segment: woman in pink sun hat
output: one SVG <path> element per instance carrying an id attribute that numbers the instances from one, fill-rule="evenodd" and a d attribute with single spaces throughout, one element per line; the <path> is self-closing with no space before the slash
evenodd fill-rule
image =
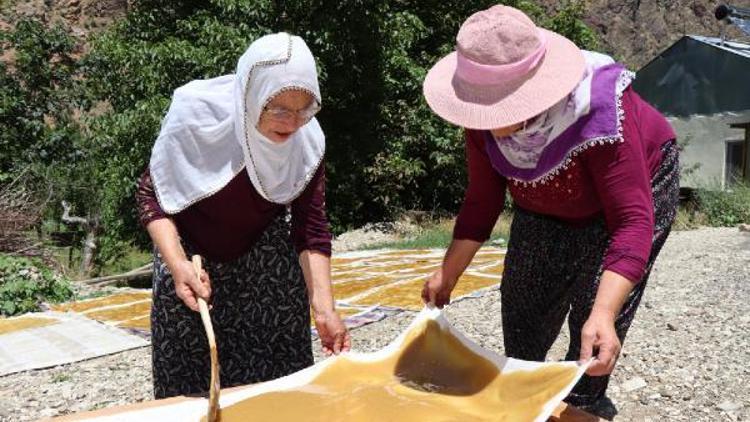
<path id="1" fill-rule="evenodd" d="M 436 115 L 464 128 L 469 179 L 464 201 L 457 218 L 452 241 L 441 266 L 424 285 L 423 300 L 441 307 L 447 304 L 458 279 L 489 234 L 503 208 L 506 191 L 514 199 L 514 214 L 501 287 L 505 355 L 521 359 L 542 361 L 555 340 L 567 315 L 571 338 L 566 360 L 595 358 L 592 365 L 566 401 L 605 418 L 612 419 L 617 411 L 605 394 L 609 378 L 644 291 L 652 265 L 668 235 L 676 213 L 679 188 L 678 152 L 674 132 L 663 117 L 629 88 L 634 75 L 608 56 L 581 50 L 563 36 L 536 26 L 522 11 L 506 6 L 495 6 L 470 16 L 458 31 L 456 51 L 441 59 L 429 72 L 423 84 L 425 99 Z"/>

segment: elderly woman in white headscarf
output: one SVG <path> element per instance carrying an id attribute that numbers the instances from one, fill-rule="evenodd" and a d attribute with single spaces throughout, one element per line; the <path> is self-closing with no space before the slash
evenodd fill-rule
<path id="1" fill-rule="evenodd" d="M 349 334 L 335 310 L 330 278 L 331 237 L 325 210 L 324 135 L 314 116 L 322 104 L 313 55 L 302 39 L 283 32 L 258 38 L 240 58 L 236 74 L 205 80 L 195 80 L 177 89 L 153 149 L 149 167 L 140 178 L 137 196 L 140 217 L 155 245 L 152 318 L 154 396 L 160 398 L 209 390 L 210 364 L 207 342 L 198 311 L 197 297 L 208 299 L 219 351 L 222 387 L 263 381 L 287 375 L 312 364 L 310 309 L 325 353 L 330 354 L 350 349 Z M 199 279 L 189 259 L 195 253 L 204 257 L 204 270 Z"/>

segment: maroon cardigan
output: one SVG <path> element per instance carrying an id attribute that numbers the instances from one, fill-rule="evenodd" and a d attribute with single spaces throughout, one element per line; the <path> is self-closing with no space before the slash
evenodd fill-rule
<path id="1" fill-rule="evenodd" d="M 566 169 L 544 184 L 526 185 L 509 181 L 493 169 L 485 148 L 485 137 L 481 131 L 466 130 L 466 148 L 469 178 L 464 200 L 454 228 L 454 238 L 475 240 L 481 242 L 487 240 L 496 221 L 503 208 L 506 189 L 519 207 L 534 212 L 554 217 L 574 225 L 585 224 L 600 216 L 604 216 L 611 239 L 603 261 L 603 268 L 617 273 L 636 283 L 643 277 L 650 252 L 654 227 L 654 213 L 652 200 L 651 181 L 662 160 L 661 147 L 664 143 L 675 138 L 673 130 L 664 117 L 629 88 L 623 95 L 622 104 L 624 113 L 623 128 L 624 142 L 594 146 L 577 155 Z"/>
<path id="2" fill-rule="evenodd" d="M 196 252 L 210 259 L 222 262 L 227 262 L 236 259 L 248 251 L 259 238 L 275 217 L 285 211 L 285 206 L 269 202 L 260 195 L 252 184 L 245 170 L 241 171 L 224 187 L 216 193 L 193 204 L 187 208 L 173 215 L 167 215 L 159 205 L 148 169 L 146 169 L 138 181 L 136 196 L 140 222 L 145 227 L 149 222 L 163 218 L 172 218 L 181 236 L 196 248 Z M 316 250 L 328 256 L 331 254 L 331 235 L 325 207 L 325 178 L 324 165 L 322 162 L 316 173 L 301 195 L 291 203 L 291 236 L 295 249 L 299 253 L 305 250 Z"/>

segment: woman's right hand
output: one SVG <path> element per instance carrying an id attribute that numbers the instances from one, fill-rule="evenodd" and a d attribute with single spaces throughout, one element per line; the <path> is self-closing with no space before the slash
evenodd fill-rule
<path id="1" fill-rule="evenodd" d="M 205 270 L 201 270 L 201 275 L 199 280 L 196 276 L 195 270 L 191 261 L 187 260 L 178 260 L 175 265 L 170 266 L 170 270 L 175 286 L 175 290 L 178 297 L 191 309 L 197 312 L 199 311 L 197 298 L 200 297 L 209 302 L 211 294 L 211 283 L 208 274 Z"/>
<path id="2" fill-rule="evenodd" d="M 439 308 L 441 308 L 450 303 L 450 299 L 451 293 L 455 286 L 458 279 L 449 280 L 443 277 L 442 269 L 437 269 L 425 283 L 422 292 L 422 299 L 427 304 L 431 304 Z"/>

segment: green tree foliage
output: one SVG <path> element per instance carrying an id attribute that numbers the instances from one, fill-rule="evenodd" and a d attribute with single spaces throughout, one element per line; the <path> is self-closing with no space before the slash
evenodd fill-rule
<path id="1" fill-rule="evenodd" d="M 101 223 L 96 260 L 99 264 L 113 261 L 120 257 L 133 242 L 145 248 L 148 244 L 146 233 L 138 224 L 134 201 L 135 183 L 147 163 L 150 150 L 157 133 L 162 114 L 168 105 L 168 99 L 159 96 L 139 101 L 131 108 L 119 113 L 111 112 L 90 119 L 90 132 L 87 138 L 90 147 L 93 177 L 98 181 L 100 192 L 95 206 Z"/>
<path id="2" fill-rule="evenodd" d="M 136 179 L 148 163 L 150 151 L 174 89 L 193 79 L 209 78 L 233 72 L 238 58 L 255 38 L 272 32 L 287 31 L 305 39 L 317 59 L 324 101 L 319 117 L 327 137 L 328 208 L 336 231 L 391 217 L 405 209 L 454 212 L 461 200 L 465 178 L 462 132 L 433 115 L 422 98 L 421 85 L 428 68 L 453 49 L 459 25 L 471 14 L 495 3 L 491 1 L 446 2 L 431 0 L 303 0 L 292 2 L 265 0 L 134 0 L 126 17 L 105 32 L 90 40 L 88 53 L 77 64 L 70 58 L 75 44 L 59 29 L 46 30 L 37 23 L 17 25 L 15 35 L 3 37 L 3 48 L 16 48 L 18 60 L 15 71 L 0 66 L 0 175 L 13 170 L 19 156 L 43 164 L 48 180 L 55 180 L 60 199 L 72 201 L 76 213 L 101 222 L 100 261 L 115 258 L 124 244 L 135 240 L 145 247 L 147 241 L 137 223 L 133 196 Z M 563 3 L 554 15 L 546 15 L 530 1 L 505 1 L 528 12 L 543 26 L 562 32 L 585 48 L 593 44 L 592 32 L 581 23 L 581 3 Z"/>
<path id="3" fill-rule="evenodd" d="M 25 19 L 18 22 L 12 31 L 0 32 L 0 52 L 13 59 L 12 65 L 5 61 L 0 62 L 0 152 L 0 179 L 4 179 L 33 163 L 48 167 L 58 158 L 70 153 L 69 141 L 79 133 L 72 119 L 71 107 L 73 100 L 71 89 L 76 66 L 72 55 L 76 44 L 63 27 L 58 26 L 47 30 L 39 21 Z"/>
<path id="4" fill-rule="evenodd" d="M 47 218 L 59 221 L 62 214 L 61 201 L 67 201 L 72 205 L 74 212 L 90 222 L 85 229 L 94 233 L 99 230 L 99 200 L 106 191 L 99 177 L 100 169 L 106 164 L 101 158 L 100 148 L 91 148 L 91 139 L 82 107 L 88 106 L 87 97 L 82 89 L 80 67 L 76 58 L 80 53 L 75 39 L 61 26 L 47 27 L 41 22 L 31 19 L 22 19 L 12 29 L 1 34 L 1 49 L 11 60 L 0 63 L 0 149 L 0 179 L 7 179 L 23 173 L 28 184 L 22 188 L 35 191 L 46 208 Z"/>
<path id="5" fill-rule="evenodd" d="M 135 174 L 146 165 L 159 120 L 174 89 L 192 79 L 212 77 L 232 72 L 237 59 L 252 40 L 263 34 L 284 30 L 304 37 L 318 59 L 324 104 L 320 119 L 327 135 L 328 205 L 333 224 L 338 230 L 391 216 L 403 209 L 455 210 L 461 199 L 464 181 L 463 148 L 460 130 L 441 121 L 430 112 L 421 96 L 421 83 L 429 67 L 453 48 L 455 35 L 462 21 L 474 12 L 494 4 L 490 1 L 444 2 L 438 1 L 312 0 L 281 2 L 262 0 L 215 0 L 207 2 L 181 1 L 135 1 L 131 13 L 115 29 L 95 40 L 86 64 L 94 96 L 109 100 L 114 114 L 120 116 L 117 132 L 128 135 L 133 169 L 120 175 Z M 540 24 L 562 32 L 587 48 L 594 42 L 592 32 L 579 21 L 583 10 L 579 3 L 565 3 L 554 16 L 546 16 L 530 2 L 507 2 L 538 16 Z M 154 116 L 135 111 L 148 100 Z M 131 201 L 130 192 L 123 191 L 122 201 Z M 129 204 L 113 208 L 125 213 Z"/>
<path id="6" fill-rule="evenodd" d="M 125 113 L 100 113 L 98 109 L 107 110 L 106 103 L 96 98 L 83 73 L 75 39 L 61 26 L 49 28 L 34 19 L 20 20 L 11 30 L 0 34 L 0 46 L 11 60 L 0 64 L 0 183 L 23 172 L 28 183 L 24 188 L 36 191 L 45 204 L 47 219 L 60 221 L 62 213 L 61 201 L 68 201 L 72 207 L 72 213 L 88 221 L 85 230 L 97 233 L 114 233 L 103 236 L 104 252 L 100 260 L 115 256 L 119 248 L 139 233 L 129 211 L 123 213 L 115 207 L 122 205 L 127 191 L 120 186 L 132 186 L 136 172 L 133 164 L 142 161 L 143 150 L 133 151 L 131 139 L 151 139 L 164 104 L 150 110 L 147 105 L 158 101 L 149 97 Z M 127 130 L 135 133 L 122 133 L 123 119 L 128 121 Z M 149 132 L 137 132 L 139 123 L 145 124 Z M 132 113 L 139 113 L 139 119 L 131 119 Z M 127 230 L 119 230 L 124 225 L 128 225 Z"/>

